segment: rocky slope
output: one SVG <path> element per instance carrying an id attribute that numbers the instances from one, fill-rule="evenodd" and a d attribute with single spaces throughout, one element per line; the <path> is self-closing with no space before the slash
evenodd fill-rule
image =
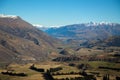
<path id="1" fill-rule="evenodd" d="M 0 16 L 0 62 L 7 62 L 16 61 L 20 62 L 29 61 L 40 61 L 46 59 L 50 53 L 50 52 L 55 51 L 55 49 L 59 43 L 57 40 L 58 39 L 53 38 L 49 36 L 43 32 L 34 27 L 29 23 L 25 21 L 18 16 L 7 16 L 3 15 L 5 16 Z"/>

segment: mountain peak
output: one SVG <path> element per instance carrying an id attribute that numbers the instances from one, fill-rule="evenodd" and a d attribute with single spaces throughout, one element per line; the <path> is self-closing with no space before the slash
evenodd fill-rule
<path id="1" fill-rule="evenodd" d="M 13 29 L 17 28 L 22 29 L 25 28 L 23 29 L 28 28 L 30 29 L 31 28 L 32 30 L 33 26 L 32 25 L 24 20 L 20 17 L 15 15 L 8 15 L 0 14 L 0 25 L 4 26 L 5 28 L 7 25 L 7 29 L 9 25 L 9 28 L 15 28 Z"/>
<path id="2" fill-rule="evenodd" d="M 7 18 L 18 19 L 19 17 L 20 16 L 12 15 L 8 15 L 0 14 L 0 18 Z"/>

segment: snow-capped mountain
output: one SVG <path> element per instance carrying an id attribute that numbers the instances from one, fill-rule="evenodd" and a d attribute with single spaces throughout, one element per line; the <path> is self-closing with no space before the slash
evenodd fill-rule
<path id="1" fill-rule="evenodd" d="M 32 25 L 40 30 L 45 31 L 49 29 L 53 28 L 55 28 L 53 29 L 58 28 L 62 26 L 45 26 L 38 24 L 34 24 Z"/>
<path id="2" fill-rule="evenodd" d="M 19 16 L 13 15 L 8 15 L 0 14 L 0 18 L 10 18 L 15 19 L 19 18 Z"/>
<path id="3" fill-rule="evenodd" d="M 111 25 L 116 25 L 116 23 L 105 22 L 103 21 L 99 23 L 94 22 L 84 23 L 82 24 L 85 24 L 87 26 L 101 26 L 104 25 L 102 26 L 106 25 L 113 26 Z"/>
<path id="4" fill-rule="evenodd" d="M 81 41 L 97 40 L 102 40 L 107 38 L 111 36 L 120 36 L 120 24 L 114 23 L 100 22 L 102 23 L 89 22 L 91 23 L 88 23 L 74 24 L 70 25 L 62 26 L 58 28 L 51 28 L 45 31 L 47 33 L 52 36 L 56 37 L 65 41 L 69 41 L 74 40 L 75 42 L 75 40 L 79 41 L 83 40 Z"/>
<path id="5" fill-rule="evenodd" d="M 32 25 L 40 30 L 45 31 L 49 29 L 51 27 L 46 27 L 42 25 L 38 24 L 34 24 Z"/>
<path id="6" fill-rule="evenodd" d="M 32 25 L 38 28 L 45 27 L 42 25 L 38 24 L 34 24 Z"/>

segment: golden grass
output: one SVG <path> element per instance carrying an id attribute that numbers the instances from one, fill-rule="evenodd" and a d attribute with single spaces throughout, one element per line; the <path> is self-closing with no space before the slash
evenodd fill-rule
<path id="1" fill-rule="evenodd" d="M 0 77 L 2 80 L 6 80 L 5 79 L 4 77 L 9 78 L 11 80 L 44 80 L 44 78 L 43 78 L 41 73 L 31 70 L 28 68 L 33 64 L 21 65 L 16 64 L 12 64 L 8 67 L 16 71 L 13 72 L 20 72 L 18 73 L 23 72 L 29 75 L 25 77 L 20 77 L 14 76 L 2 75 L 1 73 Z M 4 71 L 2 70 L 0 70 L 0 71 Z"/>
<path id="2" fill-rule="evenodd" d="M 23 65 L 17 64 L 13 64 L 9 65 L 9 69 L 10 68 L 12 69 L 16 71 L 13 71 L 17 73 L 18 71 L 19 73 L 23 72 L 29 75 L 25 77 L 12 76 L 4 75 L 0 74 L 0 80 L 44 80 L 43 74 L 39 72 L 37 72 L 33 70 L 29 69 L 29 67 L 33 64 L 31 63 L 29 64 Z M 114 79 L 116 75 L 117 76 L 118 76 L 120 75 L 120 71 L 108 70 L 102 69 L 98 69 L 98 66 L 102 65 L 103 66 L 115 67 L 119 68 L 120 66 L 120 64 L 116 63 L 103 62 L 99 61 L 93 61 L 89 62 L 85 61 L 81 61 L 79 62 L 74 62 L 75 64 L 79 64 L 83 63 L 88 64 L 92 66 L 92 69 L 90 69 L 86 70 L 87 73 L 94 72 L 99 72 L 101 77 L 97 77 L 97 80 L 101 80 L 103 75 L 106 74 L 110 74 L 110 79 Z M 57 72 L 68 73 L 73 71 L 75 72 L 79 72 L 80 70 L 75 67 L 68 66 L 69 63 L 62 63 L 58 62 L 60 63 L 54 62 L 48 62 L 50 61 L 46 62 L 37 63 L 34 65 L 38 68 L 44 68 L 45 70 L 51 68 L 58 67 L 62 67 L 63 69 Z M 67 78 L 76 77 L 80 77 L 80 75 L 57 75 L 53 77 L 56 78 L 65 78 L 69 77 Z M 2 69 L 0 69 L 0 72 L 5 71 Z"/>

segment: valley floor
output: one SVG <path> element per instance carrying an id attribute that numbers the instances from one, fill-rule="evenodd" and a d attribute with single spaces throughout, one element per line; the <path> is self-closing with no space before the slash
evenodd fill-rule
<path id="1" fill-rule="evenodd" d="M 120 68 L 120 64 L 118 63 L 114 63 L 99 61 L 92 61 L 86 62 L 88 61 L 71 62 L 51 62 L 47 61 L 47 62 L 36 63 L 35 62 L 34 67 L 43 69 L 46 71 L 44 72 L 40 72 L 30 69 L 30 66 L 34 65 L 32 64 L 34 63 L 24 64 L 16 64 L 14 63 L 9 65 L 6 69 L 2 69 L 1 67 L 0 72 L 6 72 L 7 70 L 10 71 L 11 69 L 12 73 L 23 73 L 27 74 L 27 76 L 21 77 L 22 76 L 17 76 L 5 75 L 1 73 L 0 74 L 0 80 L 49 80 L 51 79 L 47 79 L 45 75 L 44 77 L 45 72 L 49 73 L 48 72 L 48 70 L 51 68 L 60 68 L 58 67 L 62 68 L 62 69 L 54 71 L 50 73 L 55 80 L 68 80 L 65 78 L 72 78 L 83 77 L 85 76 L 78 73 L 81 72 L 84 70 L 87 74 L 94 75 L 95 78 L 96 76 L 96 80 L 103 80 L 103 76 L 108 75 L 109 75 L 110 80 L 117 80 L 114 78 L 119 77 L 120 77 L 120 70 L 103 69 L 100 69 L 99 66 L 101 66 L 113 68 Z M 86 69 L 85 70 L 80 67 L 81 64 L 86 65 L 88 65 Z M 70 65 L 70 64 L 74 64 L 75 65 Z"/>

